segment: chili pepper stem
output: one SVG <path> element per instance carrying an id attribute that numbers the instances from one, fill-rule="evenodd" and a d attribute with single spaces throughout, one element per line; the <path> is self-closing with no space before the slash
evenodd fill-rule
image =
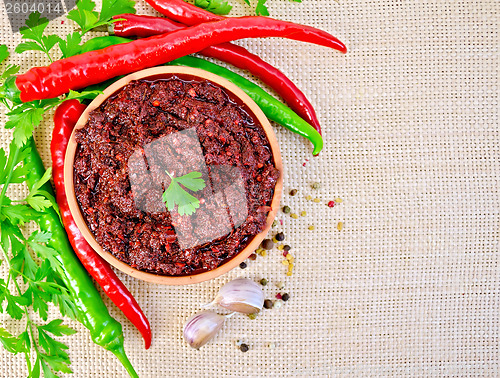
<path id="1" fill-rule="evenodd" d="M 110 351 L 116 356 L 123 366 L 127 371 L 131 378 L 139 378 L 139 377 L 131 363 L 127 357 L 124 350 L 123 346 L 118 346 Z"/>

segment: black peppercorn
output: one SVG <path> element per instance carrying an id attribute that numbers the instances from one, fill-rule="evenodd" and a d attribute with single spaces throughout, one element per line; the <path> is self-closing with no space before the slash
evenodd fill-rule
<path id="1" fill-rule="evenodd" d="M 248 345 L 243 343 L 244 344 L 239 345 L 241 346 L 239 347 L 242 352 L 247 352 L 249 350 L 249 346 Z"/>
<path id="2" fill-rule="evenodd" d="M 285 238 L 284 234 L 282 232 L 278 232 L 280 233 L 277 233 L 275 237 L 277 241 L 283 241 Z"/>
<path id="3" fill-rule="evenodd" d="M 290 295 L 288 293 L 284 293 L 286 294 L 283 294 L 281 299 L 284 301 L 288 301 L 290 299 Z"/>
<path id="4" fill-rule="evenodd" d="M 287 251 L 286 252 L 290 251 L 291 247 L 288 245 L 284 245 L 283 250 L 283 251 Z"/>
<path id="5" fill-rule="evenodd" d="M 272 300 L 268 299 L 267 298 L 264 302 L 264 308 L 269 309 L 271 309 L 272 308 L 274 304 Z"/>
<path id="6" fill-rule="evenodd" d="M 239 267 L 242 269 L 244 269 L 248 266 L 247 265 L 245 262 L 241 262 L 243 263 L 240 263 Z"/>
<path id="7" fill-rule="evenodd" d="M 291 195 L 289 196 L 295 196 L 297 193 L 297 189 L 292 189 L 289 194 Z"/>

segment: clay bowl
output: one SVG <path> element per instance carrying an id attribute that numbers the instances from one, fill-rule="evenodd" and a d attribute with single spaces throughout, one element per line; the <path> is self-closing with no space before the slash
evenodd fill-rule
<path id="1" fill-rule="evenodd" d="M 89 117 L 89 113 L 100 106 L 105 100 L 127 85 L 131 81 L 141 79 L 160 79 L 170 77 L 174 75 L 181 79 L 184 77 L 206 79 L 224 88 L 226 92 L 230 92 L 245 104 L 262 126 L 268 138 L 272 151 L 275 166 L 280 172 L 280 177 L 276 185 L 271 205 L 271 210 L 268 214 L 265 229 L 254 237 L 248 245 L 239 253 L 215 269 L 197 274 L 178 276 L 165 276 L 138 270 L 119 260 L 101 247 L 88 227 L 83 217 L 75 195 L 73 175 L 73 165 L 77 146 L 74 130 L 69 142 L 65 158 L 65 169 L 64 173 L 65 187 L 70 210 L 79 229 L 87 241 L 100 256 L 117 269 L 131 276 L 144 281 L 161 284 L 178 285 L 197 283 L 215 278 L 235 268 L 257 249 L 269 230 L 278 210 L 283 186 L 283 169 L 281 157 L 275 134 L 267 118 L 253 100 L 238 87 L 221 77 L 202 70 L 186 67 L 172 67 L 166 66 L 143 70 L 129 75 L 112 84 L 100 95 L 92 101 L 78 121 L 75 130 L 84 127 Z"/>

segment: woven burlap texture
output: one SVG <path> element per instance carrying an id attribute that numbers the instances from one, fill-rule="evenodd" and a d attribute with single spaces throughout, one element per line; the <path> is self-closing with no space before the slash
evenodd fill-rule
<path id="1" fill-rule="evenodd" d="M 308 141 L 274 124 L 285 166 L 284 205 L 289 205 L 294 213 L 306 212 L 296 220 L 279 211 L 273 234 L 282 230 L 296 260 L 294 274 L 288 278 L 281 253 L 277 249 L 213 281 L 182 287 L 160 286 L 142 282 L 118 273 L 142 306 L 151 323 L 154 336 L 152 348 L 144 351 L 141 336 L 109 300 L 105 300 L 111 312 L 124 326 L 127 354 L 141 377 L 165 377 L 394 376 L 499 376 L 499 335 L 500 311 L 499 220 L 500 134 L 498 120 L 498 23 L 499 1 L 356 1 L 305 0 L 301 3 L 278 0 L 268 0 L 271 16 L 318 27 L 334 34 L 348 45 L 348 55 L 313 45 L 281 39 L 256 39 L 237 42 L 284 71 L 306 94 L 315 107 L 324 131 L 325 147 L 320 156 L 313 159 Z M 239 276 L 270 281 L 264 289 L 267 299 L 286 291 L 291 297 L 282 307 L 263 311 L 254 321 L 243 315 L 231 317 L 214 341 L 195 352 L 182 339 L 183 322 L 213 298 L 221 285 Z M 79 333 L 63 339 L 68 343 L 74 377 L 125 377 L 125 372 L 113 355 L 92 343 L 87 332 L 80 324 L 68 321 Z M 0 377 L 26 377 L 24 357 L 0 351 Z M 49 148 L 51 121 L 49 116 L 35 135 L 46 166 L 50 164 Z M 14 56 L 10 62 L 21 64 L 21 70 L 48 63 L 37 52 Z M 3 7 L 0 41 L 13 48 L 21 38 L 12 33 Z M 60 18 L 50 24 L 51 30 L 65 34 L 75 25 Z M 147 4 L 138 2 L 138 14 L 156 14 Z M 235 6 L 233 15 L 252 14 L 249 7 Z M 14 330 L 11 319 L 0 314 L 4 328 Z M 239 339 L 251 348 L 245 354 L 236 347 Z M 8 144 L 10 133 L 2 129 L 2 146 Z M 344 200 L 331 208 L 326 203 L 337 198 Z M 295 187 L 299 191 L 295 197 L 288 194 Z M 310 188 L 313 182 L 321 183 L 319 189 Z M 280 290 L 275 285 L 282 280 L 284 289 Z M 340 232 L 337 228 L 339 221 L 345 225 Z M 320 202 L 305 199 L 308 195 Z"/>

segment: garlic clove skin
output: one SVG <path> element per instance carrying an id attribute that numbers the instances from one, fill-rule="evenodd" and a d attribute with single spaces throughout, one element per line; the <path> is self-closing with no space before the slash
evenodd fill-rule
<path id="1" fill-rule="evenodd" d="M 227 317 L 220 315 L 208 310 L 205 310 L 194 315 L 187 320 L 184 327 L 183 335 L 188 344 L 193 348 L 198 349 L 214 338 L 217 333 L 222 327 Z"/>
<path id="2" fill-rule="evenodd" d="M 219 306 L 232 311 L 247 314 L 251 314 L 259 312 L 262 308 L 264 303 L 264 294 L 259 284 L 247 278 L 238 278 L 227 283 L 222 287 L 213 302 Z"/>

